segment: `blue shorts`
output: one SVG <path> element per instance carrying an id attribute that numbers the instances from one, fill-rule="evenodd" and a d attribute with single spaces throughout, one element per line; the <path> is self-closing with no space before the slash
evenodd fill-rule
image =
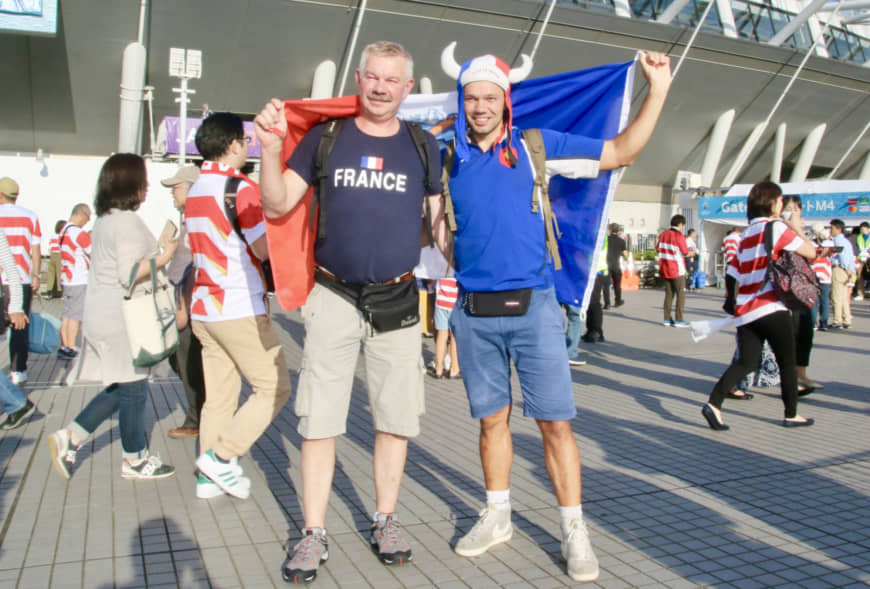
<path id="1" fill-rule="evenodd" d="M 463 297 L 462 291 L 450 318 L 450 328 L 456 338 L 458 355 L 472 416 L 477 419 L 489 416 L 511 404 L 510 361 L 513 360 L 519 379 L 523 397 L 523 414 L 528 417 L 549 421 L 570 420 L 576 415 L 571 376 L 565 342 L 565 321 L 553 288 L 533 290 L 529 310 L 525 315 L 509 317 L 473 317 L 461 304 Z"/>
<path id="2" fill-rule="evenodd" d="M 436 305 L 434 318 L 435 328 L 436 330 L 440 331 L 449 329 L 449 319 L 452 313 L 452 309 L 447 309 L 440 307 Z"/>

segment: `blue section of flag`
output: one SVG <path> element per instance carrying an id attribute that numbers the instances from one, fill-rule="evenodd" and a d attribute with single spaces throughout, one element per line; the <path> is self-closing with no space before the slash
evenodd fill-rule
<path id="1" fill-rule="evenodd" d="M 527 80 L 512 87 L 511 96 L 514 107 L 513 122 L 518 129 L 543 128 L 593 137 L 611 139 L 619 133 L 628 111 L 634 61 Z M 593 180 L 571 180 L 556 176 L 550 183 L 550 196 L 562 235 L 558 242 L 563 270 L 554 272 L 557 297 L 561 302 L 586 307 L 592 284 L 589 279 L 596 255 L 602 245 L 612 193 L 618 180 L 617 172 L 603 172 Z"/>

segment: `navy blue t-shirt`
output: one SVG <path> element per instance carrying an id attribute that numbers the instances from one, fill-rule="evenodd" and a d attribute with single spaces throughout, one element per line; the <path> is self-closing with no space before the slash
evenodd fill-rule
<path id="1" fill-rule="evenodd" d="M 403 123 L 395 136 L 375 137 L 364 134 L 357 127 L 352 117 L 344 120 L 330 156 L 324 208 L 327 234 L 315 244 L 315 262 L 346 281 L 357 283 L 383 282 L 410 271 L 419 261 L 421 242 L 421 222 L 424 194 L 437 194 L 441 192 L 437 141 L 427 133 L 430 144 L 430 184 L 427 189 L 424 167 L 410 134 Z M 324 122 L 306 134 L 286 164 L 310 185 L 314 182 L 316 151 L 325 128 Z"/>

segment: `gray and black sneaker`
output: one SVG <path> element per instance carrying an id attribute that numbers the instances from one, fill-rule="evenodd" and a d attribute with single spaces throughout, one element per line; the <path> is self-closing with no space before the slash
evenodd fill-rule
<path id="1" fill-rule="evenodd" d="M 125 479 L 160 479 L 172 476 L 175 472 L 175 468 L 169 464 L 164 464 L 158 455 L 149 454 L 148 456 L 135 464 L 125 459 L 122 464 L 121 477 Z"/>
<path id="2" fill-rule="evenodd" d="M 68 429 L 61 429 L 49 435 L 48 442 L 53 465 L 56 469 L 64 478 L 69 479 L 76 459 L 76 452 L 80 447 L 72 443 Z"/>
<path id="3" fill-rule="evenodd" d="M 24 406 L 20 409 L 7 415 L 6 419 L 0 427 L 4 430 L 10 430 L 22 425 L 22 424 L 26 418 L 33 414 L 36 408 L 34 404 L 28 400 L 27 400 Z"/>
<path id="4" fill-rule="evenodd" d="M 307 583 L 314 581 L 317 575 L 319 565 L 328 559 L 328 542 L 326 531 L 321 528 L 305 528 L 303 537 L 293 548 L 293 554 L 285 563 L 282 570 L 282 576 L 285 581 L 296 584 Z"/>
<path id="5" fill-rule="evenodd" d="M 377 550 L 378 556 L 383 563 L 388 565 L 403 564 L 412 560 L 412 553 L 409 545 L 402 534 L 399 522 L 395 518 L 393 514 L 384 515 L 380 514 L 377 521 L 372 524 L 370 541 L 373 547 Z"/>

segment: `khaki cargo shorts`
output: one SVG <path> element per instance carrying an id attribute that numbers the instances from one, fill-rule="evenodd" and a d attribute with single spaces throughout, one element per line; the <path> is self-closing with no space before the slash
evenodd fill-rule
<path id="1" fill-rule="evenodd" d="M 345 433 L 356 367 L 361 345 L 363 350 L 369 402 L 375 430 L 412 438 L 420 433 L 419 417 L 424 411 L 424 370 L 421 349 L 421 331 L 419 325 L 384 333 L 373 333 L 355 306 L 317 282 L 301 311 L 305 328 L 305 338 L 298 390 L 295 401 L 295 412 L 300 419 L 297 430 L 304 439 L 318 439 L 334 437 Z"/>

